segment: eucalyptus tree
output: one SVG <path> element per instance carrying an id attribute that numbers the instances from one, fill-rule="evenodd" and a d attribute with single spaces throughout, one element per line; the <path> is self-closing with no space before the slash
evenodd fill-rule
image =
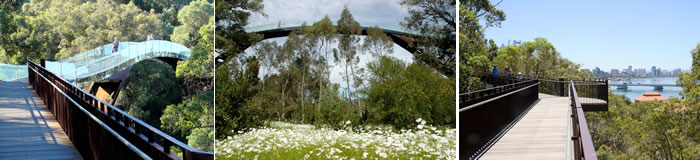
<path id="1" fill-rule="evenodd" d="M 309 72 L 310 67 L 314 62 L 315 57 L 318 55 L 317 48 L 317 44 L 315 40 L 315 35 L 316 36 L 313 32 L 313 28 L 308 26 L 305 21 L 297 31 L 301 34 L 290 34 L 289 39 L 286 41 L 295 46 L 295 55 L 297 63 L 294 63 L 299 67 L 301 74 L 301 81 L 298 82 L 298 92 L 300 101 L 301 109 L 301 121 L 303 122 L 305 118 L 305 113 L 304 115 L 306 100 L 307 99 L 306 92 L 306 86 L 307 72 Z"/>
<path id="2" fill-rule="evenodd" d="M 255 52 L 258 58 L 260 59 L 261 71 L 263 79 L 262 82 L 262 92 L 265 92 L 265 84 L 267 80 L 265 79 L 269 76 L 268 75 L 272 74 L 273 69 L 277 68 L 279 65 L 275 61 L 277 55 L 280 50 L 280 46 L 276 42 L 272 41 L 268 42 L 269 41 L 263 41 L 259 43 L 258 43 L 255 48 Z"/>
<path id="3" fill-rule="evenodd" d="M 286 111 L 286 106 L 288 106 L 287 96 L 288 88 L 290 82 L 293 74 L 289 72 L 292 65 L 294 50 L 295 46 L 289 40 L 284 43 L 281 49 L 276 56 L 275 60 L 278 66 L 277 70 L 278 70 L 280 78 L 280 102 L 282 106 L 282 110 L 280 113 L 279 117 L 285 117 Z M 289 36 L 289 39 L 293 39 L 296 35 L 296 31 L 292 31 Z"/>
<path id="4" fill-rule="evenodd" d="M 352 99 L 353 91 L 351 91 L 350 81 L 353 80 L 357 80 L 357 79 L 354 73 L 354 68 L 359 62 L 358 50 L 360 46 L 359 44 L 360 38 L 355 35 L 359 35 L 362 31 L 362 28 L 359 23 L 355 20 L 350 12 L 346 6 L 341 13 L 341 18 L 337 21 L 338 27 L 338 53 L 333 55 L 336 58 L 336 62 L 342 62 L 345 66 L 345 78 L 347 87 L 348 99 L 351 103 L 351 105 L 353 104 Z M 348 70 L 348 66 L 350 69 L 351 75 L 349 75 Z"/>
<path id="5" fill-rule="evenodd" d="M 362 45 L 362 49 L 366 52 L 370 53 L 373 57 L 378 58 L 393 53 L 393 44 L 394 44 L 391 38 L 381 30 L 378 26 L 373 26 L 375 27 L 369 27 L 367 30 L 367 35 L 364 39 L 364 41 Z"/>
<path id="6" fill-rule="evenodd" d="M 326 70 L 330 67 L 330 62 L 329 53 L 332 53 L 331 46 L 336 40 L 337 31 L 330 18 L 326 15 L 324 18 L 317 22 L 312 25 L 313 32 L 316 36 L 315 37 L 320 44 L 318 49 L 319 56 L 317 54 L 318 62 L 318 72 L 320 80 L 319 81 L 319 87 L 317 108 L 317 112 L 321 112 L 320 111 L 321 100 L 323 95 L 323 88 L 326 86 L 322 83 L 326 78 L 330 80 L 330 74 L 326 74 Z M 320 55 L 321 53 L 324 55 Z"/>

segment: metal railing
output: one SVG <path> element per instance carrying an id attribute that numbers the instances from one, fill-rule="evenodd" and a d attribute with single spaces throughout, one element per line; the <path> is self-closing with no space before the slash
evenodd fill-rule
<path id="1" fill-rule="evenodd" d="M 459 124 L 460 130 L 460 137 L 459 141 L 460 147 L 460 155 L 464 155 L 465 159 L 477 159 L 494 144 L 498 137 L 503 135 L 503 131 L 514 124 L 518 118 L 522 116 L 538 99 L 538 85 L 540 84 L 538 80 L 524 80 L 522 81 L 508 81 L 513 83 L 498 85 L 494 87 L 467 93 L 460 94 Z"/>
<path id="2" fill-rule="evenodd" d="M 45 61 L 45 68 L 65 79 L 74 83 L 97 79 L 98 80 L 109 77 L 110 75 L 118 72 L 142 60 L 160 57 L 176 58 L 185 60 L 190 58 L 191 50 L 183 45 L 168 41 L 160 40 L 150 40 L 152 41 L 134 42 L 122 42 L 118 52 L 111 52 L 111 44 L 104 45 L 71 57 L 56 61 Z M 27 77 L 26 70 L 27 66 L 23 65 L 0 64 L 0 80 L 21 80 Z"/>
<path id="3" fill-rule="evenodd" d="M 0 64 L 0 80 L 11 81 L 25 80 L 27 77 L 27 70 L 25 65 L 20 65 L 4 64 Z"/>
<path id="4" fill-rule="evenodd" d="M 604 79 L 595 79 L 573 80 L 565 80 L 561 78 L 557 80 L 544 78 L 537 78 L 540 80 L 541 84 L 539 89 L 540 93 L 544 93 L 559 96 L 567 96 L 570 91 L 569 83 L 572 81 L 577 88 L 577 93 L 579 96 L 579 102 L 582 104 L 584 111 L 608 111 L 608 105 L 607 103 L 608 99 L 608 81 Z"/>
<path id="5" fill-rule="evenodd" d="M 584 111 L 577 93 L 577 89 L 575 84 L 573 80 L 569 84 L 570 89 L 571 105 L 572 114 L 571 114 L 573 134 L 571 138 L 573 142 L 574 148 L 574 159 L 581 160 L 597 160 L 595 149 L 593 143 L 587 124 L 584 113 Z"/>
<path id="6" fill-rule="evenodd" d="M 28 60 L 28 79 L 33 88 L 46 104 L 75 146 L 84 158 L 89 159 L 131 159 L 181 159 L 171 152 L 172 147 L 182 149 L 182 159 L 192 160 L 207 159 L 213 159 L 213 153 L 199 151 L 185 144 L 153 127 L 79 88 L 34 62 Z"/>

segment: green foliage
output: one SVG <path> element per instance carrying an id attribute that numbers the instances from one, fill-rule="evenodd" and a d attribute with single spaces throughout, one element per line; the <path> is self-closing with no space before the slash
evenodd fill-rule
<path id="1" fill-rule="evenodd" d="M 522 74 L 534 77 L 542 77 L 558 79 L 558 78 L 571 79 L 576 79 L 593 78 L 593 75 L 589 72 L 585 72 L 580 69 L 580 65 L 561 57 L 560 53 L 557 52 L 553 45 L 544 38 L 536 38 L 534 42 L 525 42 L 519 46 L 509 46 L 498 50 L 498 56 L 493 59 L 493 63 L 499 68 L 502 69 L 509 67 L 514 74 L 521 72 Z M 486 73 L 482 71 L 481 73 Z"/>
<path id="2" fill-rule="evenodd" d="M 321 100 L 321 105 L 320 110 L 314 113 L 316 122 L 315 120 L 314 124 L 318 126 L 327 126 L 336 129 L 340 129 L 345 127 L 349 125 L 356 125 L 360 124 L 361 119 L 361 115 L 357 113 L 359 113 L 358 108 L 352 107 L 350 103 L 342 98 L 338 93 L 339 85 L 333 85 L 327 88 L 325 93 L 330 93 L 323 97 L 327 97 Z M 350 124 L 344 124 L 349 121 L 350 121 Z"/>
<path id="3" fill-rule="evenodd" d="M 239 68 L 236 61 L 228 62 L 232 65 L 224 65 L 217 67 L 216 72 L 215 94 L 216 100 L 216 126 L 217 138 L 222 138 L 232 134 L 262 125 L 261 117 L 263 109 L 250 103 L 248 101 L 260 91 L 256 86 L 259 81 L 257 76 L 259 66 L 256 58 L 251 58 L 246 61 L 244 68 Z"/>
<path id="4" fill-rule="evenodd" d="M 669 102 L 664 103 L 658 102 L 643 102 L 633 103 L 622 95 L 618 95 L 610 93 L 609 102 L 609 112 L 587 112 L 586 117 L 598 155 L 607 159 L 698 159 L 697 153 L 700 149 L 700 143 L 697 132 L 700 131 L 696 123 L 688 123 L 690 122 L 699 122 L 697 107 L 691 107 L 692 104 L 682 102 L 678 99 L 672 97 Z"/>
<path id="5" fill-rule="evenodd" d="M 214 17 L 211 16 L 207 25 L 201 27 L 199 31 L 200 38 L 198 43 L 192 50 L 190 57 L 187 61 L 179 61 L 176 70 L 176 76 L 182 80 L 183 87 L 185 88 L 185 95 L 194 95 L 208 90 L 213 89 L 214 67 L 214 25 Z"/>
<path id="6" fill-rule="evenodd" d="M 209 21 L 210 17 L 214 15 L 214 6 L 206 1 L 197 0 L 192 2 L 180 10 L 177 17 L 179 22 L 182 24 L 174 28 L 173 34 L 170 37 L 171 40 L 189 47 L 191 46 L 195 46 L 199 40 L 201 36 L 197 31 L 200 31 L 200 27 L 207 25 Z"/>
<path id="7" fill-rule="evenodd" d="M 161 124 L 161 128 L 180 140 L 184 141 L 186 136 L 194 134 L 193 129 L 205 128 L 213 132 L 214 124 L 214 91 L 210 90 L 203 93 L 196 95 L 190 99 L 185 100 L 179 104 L 168 105 L 160 118 Z M 199 150 L 204 150 L 204 148 L 196 148 Z"/>
<path id="8" fill-rule="evenodd" d="M 240 0 L 238 1 L 220 1 L 214 4 L 217 12 L 215 12 L 216 22 L 215 42 L 216 49 L 220 56 L 226 58 L 222 61 L 228 62 L 228 59 L 232 59 L 245 50 L 244 46 L 250 46 L 262 39 L 261 35 L 251 34 L 247 33 L 244 28 L 248 23 L 249 15 L 258 13 L 265 15 L 261 12 L 263 8 L 262 0 Z"/>
<path id="9" fill-rule="evenodd" d="M 133 65 L 129 73 L 130 81 L 120 92 L 115 105 L 133 116 L 153 126 L 160 126 L 160 118 L 167 105 L 179 103 L 181 94 L 181 86 L 177 83 L 172 67 L 165 63 L 155 60 L 145 60 Z"/>
<path id="10" fill-rule="evenodd" d="M 16 24 L 14 18 L 17 13 L 17 8 L 11 2 L 7 1 L 2 1 L 4 2 L 0 2 L 0 63 L 8 63 L 8 57 L 6 52 L 13 52 L 16 47 L 11 40 L 10 34 L 16 31 Z"/>
<path id="11" fill-rule="evenodd" d="M 187 137 L 187 145 L 201 151 L 212 152 L 213 152 L 214 144 L 214 135 L 213 128 L 195 128 L 197 129 L 193 129 L 191 134 Z"/>
<path id="12" fill-rule="evenodd" d="M 362 45 L 362 49 L 366 51 L 364 52 L 369 52 L 373 57 L 377 57 L 386 56 L 383 54 L 389 54 L 393 53 L 393 46 L 394 44 L 390 37 L 383 32 L 378 26 L 374 26 L 376 27 L 369 27 L 367 30 L 367 36 L 366 36 Z"/>
<path id="13" fill-rule="evenodd" d="M 449 77 L 455 76 L 456 68 L 456 61 L 455 57 L 456 49 L 455 44 L 456 38 L 454 34 L 456 32 L 455 5 L 457 3 L 453 0 L 402 0 L 401 5 L 408 8 L 409 16 L 405 17 L 405 21 L 400 24 L 407 29 L 417 31 L 421 37 L 418 41 L 417 47 L 421 52 L 413 53 L 417 63 L 424 64 L 433 68 L 445 75 Z"/>
<path id="14" fill-rule="evenodd" d="M 163 37 L 167 26 L 161 22 L 160 17 L 156 14 L 143 11 L 131 3 L 127 4 L 116 4 L 110 1 L 87 2 L 77 1 L 45 1 L 37 0 L 23 5 L 21 14 L 15 16 L 13 22 L 16 28 L 10 35 L 10 40 L 15 46 L 6 48 L 13 48 L 6 56 L 11 58 L 9 62 L 17 64 L 25 62 L 27 58 L 37 61 L 42 58 L 52 60 L 66 58 L 108 43 L 112 42 L 115 36 L 121 41 L 144 41 L 148 33 L 154 33 L 154 37 Z"/>
<path id="15" fill-rule="evenodd" d="M 424 65 L 420 64 L 412 64 L 408 65 L 399 60 L 383 56 L 376 61 L 370 62 L 367 67 L 372 76 L 368 80 L 370 86 L 364 91 L 367 96 L 368 105 L 372 107 L 369 112 L 373 119 L 393 125 L 399 128 L 409 128 L 415 125 L 415 120 L 421 118 L 431 125 L 455 125 L 455 100 L 454 79 L 444 77 L 439 73 Z"/>
<path id="16" fill-rule="evenodd" d="M 691 72 L 687 73 L 681 73 L 679 76 L 678 82 L 683 88 L 682 95 L 690 100 L 695 100 L 700 99 L 700 86 L 698 80 L 700 80 L 700 43 L 695 48 L 691 50 L 692 64 Z"/>
<path id="17" fill-rule="evenodd" d="M 505 16 L 504 12 L 498 9 L 487 0 L 469 0 L 460 2 L 459 7 L 459 18 L 460 30 L 458 34 L 460 39 L 459 43 L 460 51 L 459 55 L 460 57 L 460 88 L 459 86 L 460 93 L 472 91 L 483 88 L 486 86 L 479 81 L 478 74 L 488 73 L 489 70 L 494 57 L 489 53 L 490 49 L 486 46 L 487 42 L 484 36 L 485 28 L 482 28 L 482 21 L 487 27 L 496 26 L 500 26 L 500 22 L 505 21 Z"/>
<path id="18" fill-rule="evenodd" d="M 257 13 L 261 13 L 263 7 L 262 0 L 242 0 L 240 1 L 222 1 L 215 3 L 217 12 L 215 12 L 215 44 L 217 52 L 222 59 L 218 59 L 216 63 L 222 63 L 216 65 L 215 78 L 216 116 L 216 138 L 222 138 L 232 134 L 262 125 L 262 107 L 248 104 L 249 100 L 259 92 L 256 86 L 259 80 L 257 77 L 259 66 L 257 60 L 251 59 L 241 66 L 238 55 L 245 50 L 244 46 L 249 46 L 263 38 L 259 35 L 246 33 L 244 28 L 248 23 L 248 17 L 252 14 Z"/>

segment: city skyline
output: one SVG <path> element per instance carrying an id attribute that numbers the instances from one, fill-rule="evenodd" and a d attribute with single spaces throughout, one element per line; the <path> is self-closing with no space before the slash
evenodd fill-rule
<path id="1" fill-rule="evenodd" d="M 620 76 L 645 77 L 673 77 L 678 76 L 679 73 L 684 72 L 689 72 L 689 70 L 684 70 L 680 68 L 666 69 L 654 66 L 652 66 L 649 68 L 636 68 L 630 65 L 626 66 L 628 67 L 622 68 L 613 68 L 608 70 L 600 69 L 600 67 L 587 68 L 583 68 L 583 70 L 590 71 L 595 75 L 601 77 L 616 77 Z"/>
<path id="2" fill-rule="evenodd" d="M 700 33 L 695 30 L 700 27 L 700 21 L 692 21 L 693 17 L 700 17 L 700 10 L 696 10 L 694 6 L 700 6 L 700 2 L 685 1 L 674 3 L 660 2 L 608 1 L 504 1 L 495 8 L 505 10 L 506 20 L 499 27 L 490 27 L 486 29 L 485 36 L 495 41 L 497 45 L 507 44 L 509 40 L 532 41 L 537 37 L 545 38 L 553 44 L 561 56 L 581 65 L 581 69 L 591 69 L 599 66 L 603 70 L 626 68 L 629 64 L 635 68 L 649 68 L 653 66 L 669 69 L 676 69 L 689 70 L 691 65 L 690 61 L 691 57 L 690 52 L 700 41 Z M 594 12 L 589 9 L 596 8 Z"/>

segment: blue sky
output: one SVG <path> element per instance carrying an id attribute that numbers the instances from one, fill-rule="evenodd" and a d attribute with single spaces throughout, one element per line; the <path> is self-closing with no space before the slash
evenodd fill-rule
<path id="1" fill-rule="evenodd" d="M 535 37 L 543 37 L 553 44 L 563 57 L 581 65 L 587 69 L 598 67 L 608 72 L 612 68 L 619 69 L 626 68 L 629 64 L 634 68 L 645 68 L 649 70 L 651 66 L 655 66 L 670 70 L 678 68 L 685 70 L 689 69 L 692 61 L 690 52 L 700 41 L 700 1 L 650 1 L 646 0 L 638 1 L 604 1 L 600 0 L 588 1 L 531 0 L 525 1 L 505 0 L 496 7 L 506 12 L 506 20 L 502 23 L 500 28 L 496 27 L 487 28 L 486 37 L 495 41 L 498 45 L 505 44 L 510 40 L 534 41 Z M 491 0 L 495 4 L 499 0 Z"/>

